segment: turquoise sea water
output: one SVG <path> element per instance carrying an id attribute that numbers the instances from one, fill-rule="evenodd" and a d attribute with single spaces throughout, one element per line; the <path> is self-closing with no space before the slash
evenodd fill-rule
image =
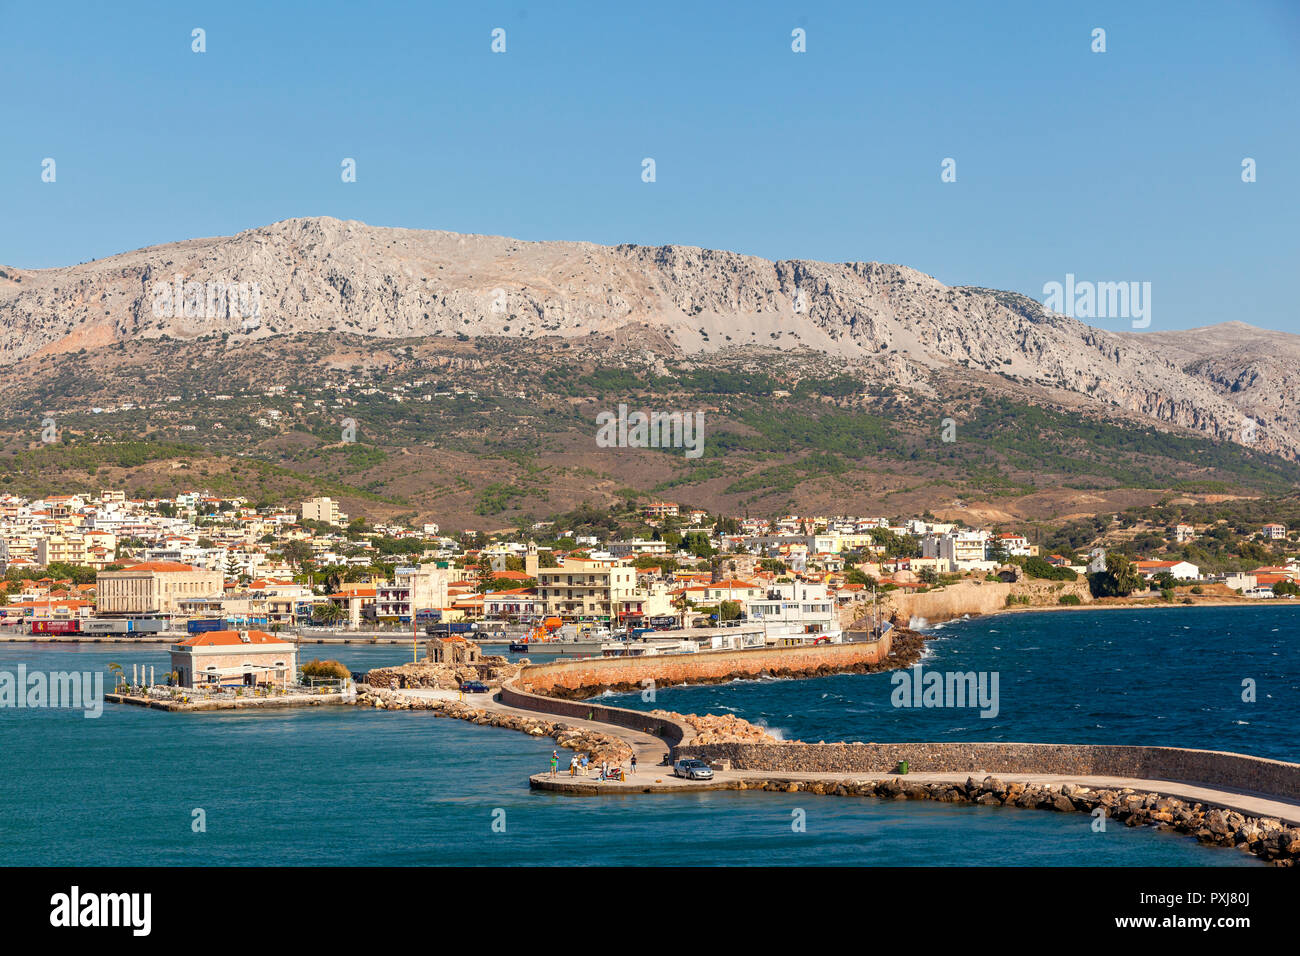
<path id="1" fill-rule="evenodd" d="M 347 708 L 182 715 L 107 705 L 101 719 L 86 719 L 75 711 L 0 709 L 0 865 L 309 865 L 640 864 L 663 865 L 1252 865 L 1244 853 L 1200 847 L 1189 838 L 1115 826 L 1098 835 L 1084 815 L 925 803 L 761 793 L 714 793 L 577 798 L 529 792 L 526 776 L 546 766 L 552 742 L 418 713 L 393 713 Z M 657 705 L 759 716 L 804 739 L 1016 739 L 1129 741 L 1210 746 L 1296 759 L 1297 674 L 1294 624 L 1284 610 L 1190 611 L 1006 616 L 945 626 L 926 666 L 1001 669 L 1002 714 L 992 722 L 956 710 L 890 713 L 887 674 L 663 689 Z M 2 644 L 0 670 L 104 670 L 108 662 L 164 665 L 164 646 Z M 408 660 L 409 648 L 346 646 L 319 649 L 358 670 Z M 1236 706 L 1242 676 L 1258 680 L 1260 703 Z M 206 833 L 192 830 L 197 808 L 205 811 Z M 804 833 L 791 828 L 798 810 L 807 815 Z"/>

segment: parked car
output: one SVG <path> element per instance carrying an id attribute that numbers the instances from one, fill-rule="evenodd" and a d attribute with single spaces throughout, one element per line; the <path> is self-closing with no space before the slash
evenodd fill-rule
<path id="1" fill-rule="evenodd" d="M 460 686 L 461 691 L 467 693 L 486 693 L 490 692 L 490 688 L 484 683 L 477 681 L 465 681 Z"/>
<path id="2" fill-rule="evenodd" d="M 685 758 L 675 761 L 673 774 L 681 778 L 705 780 L 712 779 L 714 775 L 713 771 L 704 761 L 693 758 Z"/>

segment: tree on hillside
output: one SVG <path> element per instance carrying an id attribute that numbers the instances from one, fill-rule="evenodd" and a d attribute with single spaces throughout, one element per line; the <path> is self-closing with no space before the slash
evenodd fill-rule
<path id="1" fill-rule="evenodd" d="M 480 592 L 485 592 L 490 589 L 494 578 L 494 574 L 491 561 L 489 557 L 485 555 L 480 555 L 475 568 L 477 589 Z"/>
<path id="2" fill-rule="evenodd" d="M 1090 589 L 1095 597 L 1127 596 L 1141 587 L 1143 582 L 1132 561 L 1120 552 L 1111 551 L 1106 554 L 1106 571 L 1097 572 L 1089 576 Z"/>
<path id="3" fill-rule="evenodd" d="M 702 532 L 693 532 L 685 537 L 682 542 L 682 546 L 691 554 L 699 558 L 706 558 L 713 555 L 714 550 L 710 544 L 707 535 Z"/>
<path id="4" fill-rule="evenodd" d="M 314 553 L 310 545 L 300 539 L 287 542 L 281 550 L 284 558 L 301 569 L 305 563 L 312 558 Z"/>

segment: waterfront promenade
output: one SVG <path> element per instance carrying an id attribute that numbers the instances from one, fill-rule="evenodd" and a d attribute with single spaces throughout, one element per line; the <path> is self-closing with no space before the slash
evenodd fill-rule
<path id="1" fill-rule="evenodd" d="M 786 773 L 755 771 L 716 771 L 712 781 L 689 781 L 672 776 L 671 767 L 654 767 L 654 773 L 646 773 L 639 767 L 637 777 L 621 781 L 600 782 L 568 776 L 567 769 L 552 779 L 547 771 L 530 776 L 530 786 L 535 789 L 575 795 L 604 795 L 693 790 L 738 790 L 743 781 L 745 789 L 762 789 L 769 784 L 823 784 L 828 793 L 838 784 L 857 783 L 860 789 L 872 788 L 885 781 L 904 786 L 923 786 L 929 784 L 962 785 L 972 778 L 978 782 L 986 775 L 978 773 L 911 773 L 904 775 L 837 773 Z M 1002 773 L 994 775 L 1004 783 L 1059 790 L 1063 785 L 1092 791 L 1109 790 L 1155 793 L 1161 796 L 1235 811 L 1246 816 L 1276 819 L 1289 826 L 1300 827 L 1300 803 L 1280 800 L 1262 794 L 1162 780 L 1088 775 L 1009 774 Z"/>

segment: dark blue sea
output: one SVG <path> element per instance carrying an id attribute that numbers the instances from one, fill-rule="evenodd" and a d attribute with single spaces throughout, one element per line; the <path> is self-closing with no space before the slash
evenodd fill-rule
<path id="1" fill-rule="evenodd" d="M 998 674 L 997 716 L 981 717 L 981 708 L 895 707 L 893 673 L 836 676 L 807 680 L 768 680 L 657 689 L 657 702 L 644 702 L 640 694 L 604 695 L 603 702 L 639 709 L 662 707 L 684 713 L 729 713 L 769 727 L 781 737 L 811 741 L 1004 741 L 1162 745 L 1222 750 L 1300 762 L 1300 607 L 1267 605 L 1256 608 L 1189 608 L 1021 613 L 957 621 L 924 629 L 930 638 L 920 671 L 973 673 Z M 1253 680 L 1254 702 L 1242 698 Z"/>
<path id="2" fill-rule="evenodd" d="M 175 714 L 108 705 L 97 720 L 73 711 L 0 708 L 0 865 L 536 865 L 1254 865 L 1254 859 L 1237 851 L 1201 847 L 1191 838 L 1119 826 L 1094 834 L 1089 816 L 996 808 L 750 792 L 581 798 L 532 793 L 526 777 L 546 767 L 552 742 L 419 713 L 334 708 L 258 713 Z M 923 667 L 1000 672 L 1000 713 L 991 721 L 959 709 L 892 708 L 888 674 L 661 689 L 653 705 L 632 694 L 614 699 L 631 706 L 734 713 L 805 740 L 1014 740 L 1128 742 L 1207 747 L 1299 760 L 1297 616 L 1287 608 L 1027 613 L 954 623 L 938 629 Z M 166 646 L 0 644 L 0 670 L 105 671 L 109 662 L 165 666 Z M 407 647 L 307 647 L 303 656 L 335 657 L 357 670 L 409 660 Z M 1256 680 L 1257 702 L 1240 701 L 1245 678 Z M 791 826 L 801 810 L 807 817 L 803 833 Z"/>

